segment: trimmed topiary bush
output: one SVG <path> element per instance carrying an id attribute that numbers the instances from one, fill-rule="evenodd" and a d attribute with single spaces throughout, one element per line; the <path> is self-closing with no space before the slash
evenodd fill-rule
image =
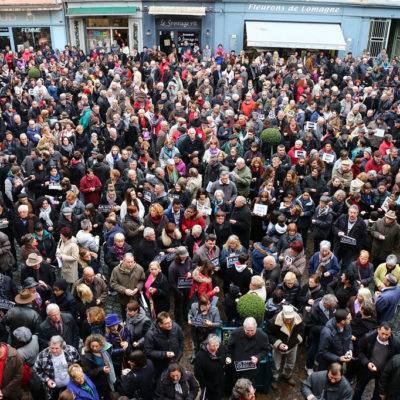
<path id="1" fill-rule="evenodd" d="M 238 313 L 243 320 L 248 317 L 252 317 L 256 319 L 259 327 L 260 325 L 261 327 L 265 311 L 265 306 L 264 302 L 260 297 L 252 293 L 248 293 L 250 294 L 243 295 L 239 300 L 237 304 L 237 309 Z"/>
<path id="2" fill-rule="evenodd" d="M 40 72 L 38 68 L 35 67 L 31 69 L 28 72 L 28 74 L 29 78 L 38 79 L 40 76 Z"/>
<path id="3" fill-rule="evenodd" d="M 267 128 L 262 131 L 261 135 L 261 139 L 265 144 L 272 145 L 276 145 L 280 143 L 281 141 L 281 134 L 278 129 L 274 128 Z"/>

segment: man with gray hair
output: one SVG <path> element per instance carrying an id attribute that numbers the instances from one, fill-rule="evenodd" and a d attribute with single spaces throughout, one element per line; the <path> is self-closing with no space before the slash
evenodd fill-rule
<path id="1" fill-rule="evenodd" d="M 363 245 L 367 232 L 366 225 L 363 219 L 359 215 L 359 209 L 355 204 L 349 207 L 347 214 L 343 214 L 334 222 L 332 227 L 334 238 L 334 252 L 339 262 L 342 261 L 342 270 L 346 270 L 352 261 L 356 260 Z"/>
<path id="2" fill-rule="evenodd" d="M 326 324 L 335 314 L 337 305 L 337 299 L 335 295 L 331 294 L 327 294 L 321 299 L 315 301 L 307 315 L 306 319 L 308 328 L 308 342 L 306 362 L 306 366 L 307 374 L 310 375 L 313 373 L 313 368 L 316 355 L 318 350 L 320 337 L 320 333 Z"/>
<path id="3" fill-rule="evenodd" d="M 138 299 L 140 291 L 143 290 L 145 279 L 145 274 L 143 269 L 135 260 L 133 253 L 126 253 L 122 261 L 112 272 L 110 282 L 110 287 L 118 293 L 118 301 L 121 307 L 121 314 L 124 321 L 126 318 L 126 304 L 133 299 Z"/>
<path id="4" fill-rule="evenodd" d="M 42 349 L 48 346 L 51 337 L 58 335 L 62 337 L 67 344 L 73 346 L 77 349 L 79 348 L 79 329 L 74 319 L 70 313 L 66 312 L 61 312 L 59 306 L 53 303 L 47 304 L 46 310 L 47 318 L 39 325 L 39 342 Z"/>
<path id="5" fill-rule="evenodd" d="M 261 330 L 257 329 L 257 321 L 252 317 L 247 317 L 243 323 L 243 327 L 240 327 L 234 330 L 229 338 L 226 362 L 228 364 L 232 364 L 235 379 L 242 378 L 247 378 L 254 382 L 257 374 L 260 361 L 266 358 L 267 354 L 271 351 L 268 335 Z M 256 369 L 241 370 L 238 364 L 241 361 L 247 361 L 250 365 L 257 366 Z"/>
<path id="6" fill-rule="evenodd" d="M 245 197 L 248 197 L 250 193 L 250 186 L 252 178 L 252 173 L 250 169 L 246 164 L 243 158 L 239 157 L 236 162 L 236 166 L 232 172 L 233 179 L 237 189 L 238 194 Z"/>
<path id="7" fill-rule="evenodd" d="M 148 269 L 150 264 L 160 252 L 161 250 L 156 240 L 156 235 L 154 229 L 150 227 L 146 227 L 143 231 L 143 238 L 140 240 L 138 248 L 141 251 L 137 251 L 136 256 L 137 261 L 144 269 L 146 272 Z"/>
<path id="8" fill-rule="evenodd" d="M 46 390 L 47 398 L 54 400 L 58 398 L 59 394 L 65 389 L 69 382 L 70 378 L 68 372 L 68 368 L 73 364 L 80 362 L 80 357 L 78 351 L 72 346 L 68 345 L 60 335 L 53 335 L 49 341 L 49 346 L 39 353 L 36 360 L 33 368 Z"/>
<path id="9" fill-rule="evenodd" d="M 202 159 L 203 155 L 204 155 L 205 149 L 202 139 L 197 135 L 194 128 L 190 128 L 186 136 L 180 143 L 178 148 L 183 157 L 184 162 L 187 164 L 190 162 L 190 155 L 197 151 L 199 154 L 199 159 Z"/>
<path id="10" fill-rule="evenodd" d="M 222 170 L 220 174 L 220 179 L 212 184 L 210 188 L 209 193 L 211 200 L 214 200 L 214 195 L 217 190 L 221 190 L 224 194 L 224 199 L 228 204 L 232 204 L 235 200 L 237 196 L 237 190 L 236 186 L 229 178 L 229 170 Z"/>
<path id="11" fill-rule="evenodd" d="M 379 291 L 375 292 L 375 298 L 377 315 L 377 319 L 379 323 L 392 320 L 396 312 L 397 306 L 399 302 L 400 298 L 400 288 L 398 284 L 398 278 L 392 273 L 386 274 L 383 282 L 385 286 Z"/>
<path id="12" fill-rule="evenodd" d="M 238 236 L 240 240 L 242 245 L 247 249 L 249 248 L 250 232 L 251 218 L 251 214 L 247 204 L 246 198 L 242 196 L 238 196 L 235 201 L 233 209 L 230 217 L 230 221 L 232 229 L 232 233 Z"/>

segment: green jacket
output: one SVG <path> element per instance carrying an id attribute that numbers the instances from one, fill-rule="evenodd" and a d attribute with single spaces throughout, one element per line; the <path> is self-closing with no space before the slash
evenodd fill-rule
<path id="1" fill-rule="evenodd" d="M 240 177 L 234 181 L 236 185 L 238 194 L 239 195 L 246 197 L 248 197 L 250 192 L 250 187 L 252 176 L 251 169 L 247 166 L 246 166 L 240 170 L 239 171 L 237 167 L 232 171 Z"/>
<path id="2" fill-rule="evenodd" d="M 83 126 L 85 134 L 89 134 L 89 118 L 92 112 L 92 110 L 91 109 L 87 109 L 80 119 L 79 122 L 79 124 Z"/>

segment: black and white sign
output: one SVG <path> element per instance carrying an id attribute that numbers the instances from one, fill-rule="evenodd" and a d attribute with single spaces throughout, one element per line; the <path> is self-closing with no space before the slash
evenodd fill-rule
<path id="1" fill-rule="evenodd" d="M 149 191 L 144 191 L 143 194 L 143 199 L 148 202 L 151 203 L 152 201 L 152 193 Z"/>
<path id="2" fill-rule="evenodd" d="M 209 261 L 213 264 L 214 268 L 218 268 L 220 267 L 219 258 L 217 257 L 214 258 Z"/>
<path id="3" fill-rule="evenodd" d="M 0 219 L 0 229 L 3 229 L 9 226 L 7 219 L 3 218 L 4 219 Z"/>
<path id="4" fill-rule="evenodd" d="M 344 244 L 355 245 L 356 245 L 356 239 L 345 235 L 341 237 L 340 242 Z"/>
<path id="5" fill-rule="evenodd" d="M 335 158 L 334 154 L 323 153 L 322 160 L 327 163 L 332 163 L 334 162 L 334 158 Z"/>
<path id="6" fill-rule="evenodd" d="M 253 210 L 254 214 L 258 215 L 259 216 L 264 216 L 266 215 L 268 210 L 268 206 L 266 205 L 255 203 L 254 206 Z"/>
<path id="7" fill-rule="evenodd" d="M 284 262 L 285 260 L 286 264 L 292 264 L 293 260 L 293 258 L 289 256 L 285 256 Z"/>
<path id="8" fill-rule="evenodd" d="M 180 289 L 184 289 L 191 288 L 193 283 L 193 279 L 192 278 L 178 277 L 178 283 L 177 287 Z"/>
<path id="9" fill-rule="evenodd" d="M 227 268 L 231 268 L 235 266 L 235 264 L 238 260 L 239 255 L 231 255 L 233 256 L 228 256 L 227 259 Z"/>
<path id="10" fill-rule="evenodd" d="M 251 362 L 253 361 L 249 360 L 244 360 L 242 361 L 234 361 L 235 369 L 238 373 L 240 371 L 253 370 L 257 368 L 257 365 Z"/>
<path id="11" fill-rule="evenodd" d="M 295 150 L 295 158 L 301 158 L 299 157 L 306 158 L 307 155 L 306 151 L 300 150 Z"/>
<path id="12" fill-rule="evenodd" d="M 205 326 L 205 321 L 202 317 L 196 316 L 198 317 L 195 317 L 190 320 L 191 324 L 191 325 L 201 327 Z"/>
<path id="13" fill-rule="evenodd" d="M 386 213 L 388 210 L 388 205 L 390 200 L 391 200 L 390 196 L 389 197 L 388 195 L 382 204 L 381 209 L 385 211 Z"/>
<path id="14" fill-rule="evenodd" d="M 0 309 L 8 309 L 6 310 L 13 308 L 15 305 L 15 303 L 6 299 L 0 299 Z"/>

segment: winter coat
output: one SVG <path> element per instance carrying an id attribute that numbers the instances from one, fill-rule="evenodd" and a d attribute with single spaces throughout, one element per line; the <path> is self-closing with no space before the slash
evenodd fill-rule
<path id="1" fill-rule="evenodd" d="M 150 288 L 153 288 L 157 290 L 151 295 L 154 304 L 154 308 L 156 313 L 157 314 L 163 311 L 168 312 L 170 308 L 169 291 L 169 285 L 167 277 L 161 272 L 159 272 L 155 280 L 151 283 Z M 151 272 L 147 271 L 146 276 L 146 283 Z"/>
<path id="2" fill-rule="evenodd" d="M 193 267 L 191 258 L 187 258 L 184 263 L 177 263 L 174 261 L 171 263 L 168 272 L 168 278 L 170 286 L 175 296 L 180 296 L 183 294 L 189 295 L 189 289 L 182 289 L 178 288 L 178 278 L 183 277 L 188 273 L 192 273 Z"/>
<path id="3" fill-rule="evenodd" d="M 100 299 L 100 305 L 104 305 L 106 301 L 108 295 L 108 291 L 107 286 L 103 279 L 96 277 L 94 277 L 93 283 L 89 285 L 84 281 L 84 277 L 76 281 L 72 286 L 71 293 L 76 299 L 77 295 L 77 291 L 76 293 L 77 288 L 80 284 L 84 283 L 88 286 L 89 286 L 92 291 L 94 300 Z"/>
<path id="4" fill-rule="evenodd" d="M 236 223 L 231 225 L 232 227 L 232 233 L 238 236 L 242 245 L 247 249 L 249 248 L 249 244 L 251 221 L 251 214 L 249 209 L 246 204 L 240 207 L 233 207 L 232 212 L 229 219 L 237 221 Z"/>
<path id="5" fill-rule="evenodd" d="M 372 263 L 370 263 L 370 261 L 366 267 L 361 267 L 356 260 L 351 263 L 348 269 L 348 271 L 352 271 L 356 278 L 364 287 L 368 287 L 371 282 L 373 281 L 374 275 L 374 269 Z"/>
<path id="6" fill-rule="evenodd" d="M 181 327 L 176 323 L 172 321 L 172 328 L 170 331 L 164 330 L 156 323 L 152 325 L 145 335 L 144 344 L 144 350 L 146 354 L 153 362 L 158 373 L 161 373 L 168 366 L 170 359 L 166 357 L 166 352 L 170 351 L 175 353 L 174 359 L 179 360 L 182 358 L 184 346 L 184 336 Z"/>
<path id="7" fill-rule="evenodd" d="M 157 385 L 154 398 L 157 400 L 176 400 L 175 384 L 170 377 L 167 371 L 164 371 L 161 376 L 160 380 Z M 199 392 L 199 384 L 191 373 L 183 371 L 182 375 L 180 379 L 180 384 L 182 389 L 182 393 L 179 397 L 183 400 L 195 400 Z"/>
<path id="8" fill-rule="evenodd" d="M 140 307 L 139 312 L 132 317 L 127 316 L 126 325 L 131 335 L 131 339 L 132 343 L 137 342 L 142 349 L 144 344 L 144 339 L 146 332 L 150 329 L 151 325 L 151 321 L 146 315 L 144 309 Z"/>
<path id="9" fill-rule="evenodd" d="M 334 222 L 332 228 L 335 239 L 334 252 L 339 255 L 349 251 L 356 254 L 363 248 L 363 244 L 366 236 L 366 226 L 364 220 L 359 216 L 349 232 L 347 229 L 349 218 L 348 214 L 343 214 Z M 338 235 L 339 232 L 344 232 L 346 236 L 356 239 L 356 245 L 345 244 L 340 242 L 340 238 Z"/>
<path id="10" fill-rule="evenodd" d="M 35 362 L 37 356 L 39 352 L 39 345 L 38 336 L 33 334 L 27 330 L 28 336 L 23 335 L 24 337 L 24 341 L 29 340 L 26 344 L 18 348 L 17 350 L 24 362 L 31 368 L 32 368 Z M 22 339 L 22 337 L 16 336 L 17 340 Z"/>
<path id="11" fill-rule="evenodd" d="M 195 318 L 201 318 L 208 321 L 212 322 L 212 327 L 207 327 L 205 328 L 210 331 L 208 332 L 218 334 L 218 330 L 221 325 L 221 320 L 218 308 L 214 306 L 210 306 L 210 307 L 206 315 L 201 313 L 199 304 L 200 303 L 196 302 L 191 305 L 188 316 L 189 321 Z"/>
<path id="12" fill-rule="evenodd" d="M 65 241 L 60 240 L 57 248 L 57 252 L 61 253 L 61 259 L 62 263 L 61 272 L 61 277 L 71 284 L 75 282 L 78 278 L 78 268 L 79 248 L 75 239 L 76 238 L 72 237 Z"/>
<path id="13" fill-rule="evenodd" d="M 302 309 L 308 305 L 308 300 L 312 300 L 316 301 L 316 300 L 321 298 L 324 296 L 325 292 L 321 285 L 317 285 L 316 287 L 312 288 L 310 288 L 308 283 L 307 283 L 300 289 L 297 300 L 298 300 L 298 305 L 300 309 Z"/>
<path id="14" fill-rule="evenodd" d="M 74 318 L 68 313 L 61 312 L 62 324 L 62 331 L 63 332 L 59 333 L 48 317 L 40 324 L 39 329 L 39 340 L 41 349 L 48 347 L 51 337 L 57 335 L 61 335 L 67 344 L 72 346 L 76 349 L 80 348 L 79 347 L 79 330 Z"/>
<path id="15" fill-rule="evenodd" d="M 84 200 L 85 204 L 91 203 L 95 205 L 96 206 L 99 204 L 100 200 L 101 192 L 102 188 L 102 184 L 100 180 L 97 176 L 94 176 L 93 179 L 89 180 L 86 175 L 81 179 L 80 184 L 80 190 L 84 195 Z M 92 191 L 92 189 L 93 188 L 96 190 Z"/>
<path id="16" fill-rule="evenodd" d="M 19 399 L 22 392 L 21 383 L 22 378 L 23 374 L 23 361 L 17 350 L 7 344 L 7 353 L 4 365 L 2 380 L 1 391 L 4 397 L 2 398 L 9 400 L 15 400 Z"/>
<path id="17" fill-rule="evenodd" d="M 373 239 L 372 244 L 371 255 L 383 260 L 390 254 L 393 252 L 393 249 L 397 248 L 400 242 L 400 225 L 396 222 L 389 225 L 385 224 L 384 217 L 375 222 L 372 227 L 370 233 Z M 379 235 L 384 235 L 385 239 L 380 241 Z"/>
<path id="18" fill-rule="evenodd" d="M 216 245 L 220 248 L 224 245 L 231 234 L 232 234 L 231 225 L 226 219 L 223 224 L 219 224 L 215 221 L 211 221 L 206 230 L 207 234 L 211 233 L 216 235 L 217 237 Z"/>
<path id="19" fill-rule="evenodd" d="M 119 259 L 119 255 L 117 251 L 114 246 L 110 247 L 107 253 L 107 257 L 105 260 L 109 268 L 113 269 L 117 266 L 119 265 L 122 260 Z M 123 253 L 125 254 L 129 253 L 133 253 L 133 249 L 132 248 L 129 244 L 125 243 L 124 244 L 125 247 Z"/>
<path id="20" fill-rule="evenodd" d="M 25 279 L 29 277 L 33 277 L 37 281 L 42 280 L 48 285 L 52 287 L 55 280 L 55 274 L 53 268 L 48 264 L 42 261 L 38 270 L 33 269 L 32 267 L 26 266 L 21 269 L 21 276 L 20 274 L 21 282 L 21 287 Z"/>
<path id="21" fill-rule="evenodd" d="M 125 290 L 128 289 L 135 290 L 137 287 L 138 291 L 142 291 L 144 286 L 145 278 L 145 274 L 143 268 L 139 264 L 135 263 L 134 267 L 130 270 L 128 270 L 122 261 L 118 266 L 113 269 L 111 276 L 110 283 L 110 287 L 114 290 L 118 292 L 118 300 L 120 304 L 127 304 L 133 297 L 125 295 Z"/>
<path id="22" fill-rule="evenodd" d="M 352 335 L 350 324 L 345 326 L 342 332 L 339 331 L 337 327 L 336 319 L 332 317 L 321 331 L 318 351 L 319 359 L 319 368 L 324 371 L 332 362 L 339 362 L 340 357 L 345 355 L 348 350 L 353 350 L 353 344 L 351 339 Z"/>
<path id="23" fill-rule="evenodd" d="M 284 294 L 285 302 L 287 304 L 294 305 L 292 306 L 297 307 L 298 303 L 298 297 L 300 290 L 300 286 L 298 282 L 299 281 L 296 281 L 291 289 L 284 283 L 286 282 L 282 282 L 277 285 L 277 289 L 279 289 L 283 290 Z"/>
<path id="24" fill-rule="evenodd" d="M 192 298 L 195 293 L 197 293 L 197 297 L 201 296 L 203 294 L 207 294 L 210 298 L 211 300 L 216 294 L 216 293 L 213 289 L 212 278 L 206 276 L 201 273 L 200 267 L 197 267 L 193 272 L 193 282 L 189 297 L 190 298 Z"/>
<path id="25" fill-rule="evenodd" d="M 293 272 L 296 276 L 299 281 L 304 273 L 306 266 L 306 258 L 305 254 L 303 250 L 295 256 L 293 256 L 290 248 L 287 248 L 283 253 L 284 260 L 282 264 L 281 275 L 282 279 L 287 272 Z M 286 260 L 287 256 L 292 259 L 291 264 L 288 264 Z"/>
<path id="26" fill-rule="evenodd" d="M 38 242 L 37 249 L 40 253 L 43 258 L 45 259 L 49 258 L 50 260 L 54 260 L 56 251 L 57 244 L 51 234 L 46 230 L 44 230 L 41 238 L 38 237 L 36 233 L 33 234 L 36 239 Z M 55 220 L 54 226 L 55 224 L 55 231 L 57 225 L 58 219 L 58 215 L 56 220 Z M 53 211 L 56 213 L 54 209 L 52 209 L 52 213 Z"/>
<path id="27" fill-rule="evenodd" d="M 278 255 L 285 251 L 289 248 L 291 243 L 296 240 L 301 241 L 299 242 L 303 243 L 302 237 L 300 233 L 297 233 L 293 236 L 289 236 L 287 232 L 281 236 L 278 242 L 276 250 Z"/>
<path id="28" fill-rule="evenodd" d="M 311 340 L 319 341 L 320 337 L 320 333 L 329 320 L 334 317 L 335 309 L 329 310 L 329 319 L 322 310 L 321 305 L 322 299 L 321 299 L 313 303 L 307 322 L 307 326 L 309 327 L 309 336 Z"/>
<path id="29" fill-rule="evenodd" d="M 199 384 L 202 389 L 206 388 L 208 394 L 213 394 L 220 395 L 223 393 L 225 370 L 225 348 L 221 345 L 215 355 L 211 354 L 207 349 L 206 343 L 201 343 L 199 352 L 197 353 L 194 365 L 194 374 L 199 383 Z"/>
<path id="30" fill-rule="evenodd" d="M 400 353 L 391 358 L 388 362 L 385 367 L 378 382 L 378 395 L 386 395 L 386 400 L 400 400 Z"/>
<path id="31" fill-rule="evenodd" d="M 94 384 L 86 375 L 84 378 L 85 385 L 86 383 L 92 391 L 94 395 L 94 399 L 93 397 L 90 393 L 84 390 L 80 387 L 71 379 L 68 384 L 67 386 L 67 390 L 70 390 L 75 396 L 75 400 L 98 400 L 100 399 L 95 385 Z"/>
<path id="32" fill-rule="evenodd" d="M 140 226 L 142 225 L 140 221 L 131 217 L 128 215 L 126 215 L 123 224 L 123 228 L 125 232 L 126 242 L 134 249 L 135 253 L 139 246 L 139 243 L 143 236 L 142 237 L 143 233 L 144 232 L 139 230 Z"/>
<path id="33" fill-rule="evenodd" d="M 388 272 L 387 263 L 383 263 L 379 265 L 375 271 L 374 276 L 374 281 L 376 286 L 383 285 L 384 278 Z M 389 272 L 392 273 L 398 280 L 398 284 L 400 280 L 400 267 L 398 264 Z"/>
<path id="34" fill-rule="evenodd" d="M 129 329 L 124 325 L 120 324 L 117 329 L 117 331 L 109 331 L 105 336 L 106 341 L 112 345 L 111 352 L 114 362 L 117 358 L 118 361 L 124 354 L 129 354 L 131 350 L 130 344 L 131 342 L 131 338 Z M 125 351 L 121 345 L 121 342 L 127 342 L 129 345 Z"/>
<path id="35" fill-rule="evenodd" d="M 340 267 L 337 258 L 333 253 L 332 256 L 326 263 L 324 268 L 324 272 L 329 272 L 331 276 L 325 277 L 322 273 L 321 279 L 321 283 L 323 287 L 327 287 L 327 286 L 340 271 Z M 316 273 L 319 265 L 320 265 L 320 260 L 319 258 L 320 252 L 316 252 L 309 260 L 308 269 L 310 276 Z"/>
<path id="36" fill-rule="evenodd" d="M 238 195 L 245 196 L 243 197 L 248 197 L 250 193 L 250 187 L 252 176 L 251 169 L 247 166 L 246 166 L 240 170 L 237 167 L 232 171 L 239 176 L 239 178 L 235 180 L 235 182 L 237 190 Z"/>
<path id="37" fill-rule="evenodd" d="M 266 322 L 266 325 L 264 330 L 268 335 L 270 342 L 274 349 L 274 351 L 284 354 L 303 342 L 304 326 L 303 320 L 299 314 L 295 313 L 294 320 L 291 331 L 288 330 L 283 320 L 283 312 L 279 312 L 276 316 Z M 284 351 L 280 350 L 279 347 L 282 343 L 288 346 L 288 350 Z"/>
<path id="38" fill-rule="evenodd" d="M 314 395 L 317 399 L 323 394 L 323 399 L 330 400 L 352 400 L 353 394 L 352 388 L 347 379 L 343 376 L 339 383 L 333 385 L 329 383 L 327 376 L 327 371 L 318 371 L 320 372 L 315 372 L 309 376 L 302 382 L 301 391 L 305 400 L 310 394 Z"/>
<path id="39" fill-rule="evenodd" d="M 331 282 L 327 287 L 327 293 L 334 294 L 338 300 L 338 307 L 343 309 L 347 307 L 346 306 L 350 298 L 357 295 L 359 287 L 358 283 L 356 282 L 351 286 L 347 288 L 344 288 L 344 284 L 343 284 L 340 279 Z"/>
<path id="40" fill-rule="evenodd" d="M 160 252 L 157 241 L 150 241 L 143 237 L 140 242 L 138 248 L 136 255 L 136 260 L 144 269 L 146 272 L 148 269 L 150 264 Z"/>
<path id="41" fill-rule="evenodd" d="M 23 326 L 29 329 L 33 334 L 38 332 L 41 321 L 40 315 L 29 305 L 19 305 L 17 304 L 7 312 L 2 321 L 6 325 L 8 326 L 11 333 L 16 329 Z M 14 339 L 12 343 L 15 343 Z"/>
<path id="42" fill-rule="evenodd" d="M 0 270 L 3 274 L 4 273 L 10 270 L 16 263 L 16 261 L 11 251 L 11 246 L 10 241 L 8 237 L 5 233 L 1 232 L 0 233 L 0 253 L 1 265 Z"/>
<path id="43" fill-rule="evenodd" d="M 376 309 L 378 318 L 378 322 L 391 321 L 395 314 L 400 298 L 400 288 L 397 284 L 396 286 L 385 287 L 381 292 L 379 297 L 376 300 Z"/>
<path id="44" fill-rule="evenodd" d="M 312 237 L 315 239 L 324 240 L 328 238 L 330 234 L 333 220 L 333 215 L 330 209 L 322 214 L 318 216 L 320 208 L 318 205 L 315 210 L 313 218 L 316 221 L 313 225 Z"/>
<path id="45" fill-rule="evenodd" d="M 276 251 L 275 250 L 267 247 L 264 247 L 261 242 L 258 242 L 254 244 L 252 254 L 252 265 L 253 273 L 256 274 L 262 274 L 264 269 L 263 265 L 263 261 L 266 256 L 273 256 L 277 261 L 277 257 L 272 253 Z"/>
<path id="46" fill-rule="evenodd" d="M 149 358 L 146 365 L 143 368 L 139 369 L 132 368 L 130 372 L 126 375 L 122 375 L 121 390 L 121 394 L 130 398 L 136 398 L 136 396 L 144 400 L 154 400 L 154 388 L 153 381 L 155 370 L 153 363 Z"/>
<path id="47" fill-rule="evenodd" d="M 194 254 L 193 259 L 193 266 L 196 267 L 201 266 L 206 262 L 211 261 L 211 256 L 209 251 L 207 247 L 203 244 L 204 245 L 200 246 Z M 213 259 L 218 258 L 219 260 L 220 256 L 220 249 L 216 246 L 215 245 L 214 250 Z"/>
<path id="48" fill-rule="evenodd" d="M 226 270 L 226 276 L 232 283 L 234 285 L 238 286 L 242 295 L 248 292 L 251 280 L 252 274 L 251 270 L 245 265 L 235 264 L 235 266 Z"/>
<path id="49" fill-rule="evenodd" d="M 6 275 L 4 275 L 0 273 L 0 294 L 1 298 L 6 299 L 10 301 L 14 301 L 15 297 L 18 293 L 18 290 L 15 284 L 13 279 Z"/>

